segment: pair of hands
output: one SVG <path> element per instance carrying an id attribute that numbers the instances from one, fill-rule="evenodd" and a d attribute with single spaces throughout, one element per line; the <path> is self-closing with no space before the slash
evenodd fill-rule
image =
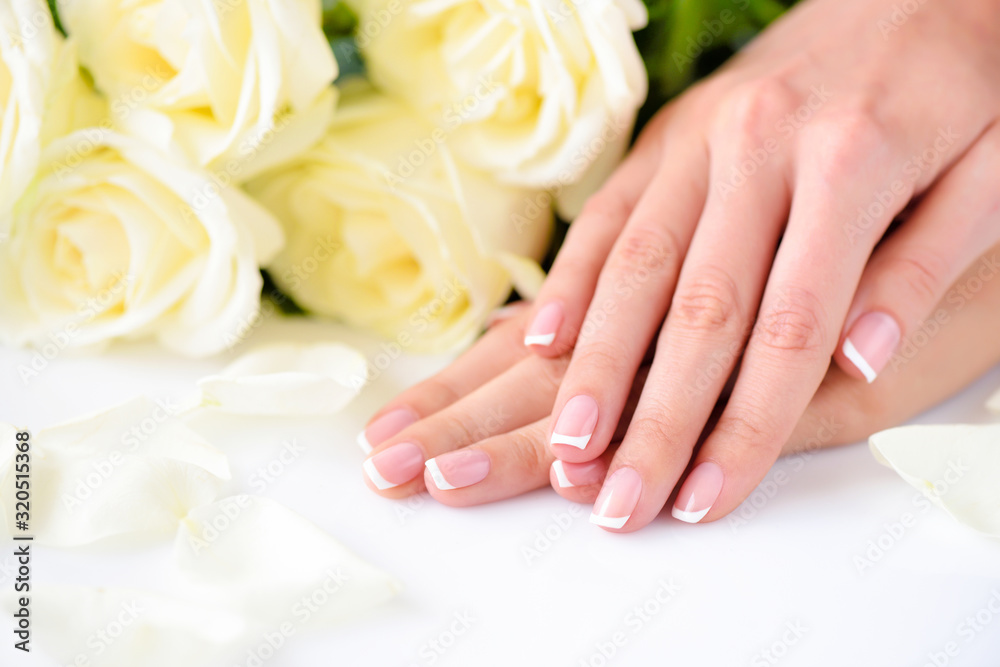
<path id="1" fill-rule="evenodd" d="M 613 530 L 632 531 L 652 521 L 674 495 L 674 516 L 692 522 L 723 518 L 751 493 L 781 452 L 853 441 L 904 419 L 955 391 L 997 360 L 1000 343 L 983 333 L 1000 324 L 1000 289 L 988 280 L 999 271 L 991 253 L 1000 236 L 999 198 L 989 182 L 1000 166 L 1000 0 L 974 0 L 924 4 L 909 15 L 887 0 L 809 0 L 793 10 L 716 74 L 662 110 L 644 131 L 632 152 L 574 223 L 537 301 L 496 326 L 447 370 L 396 398 L 371 421 L 363 436 L 376 450 L 364 463 L 370 482 L 382 495 L 399 498 L 426 488 L 446 505 L 470 505 L 516 495 L 549 483 L 566 499 L 595 503 L 593 522 Z M 928 322 L 947 319 L 909 360 L 898 355 L 901 343 L 914 344 Z M 904 222 L 886 235 L 894 218 Z"/>

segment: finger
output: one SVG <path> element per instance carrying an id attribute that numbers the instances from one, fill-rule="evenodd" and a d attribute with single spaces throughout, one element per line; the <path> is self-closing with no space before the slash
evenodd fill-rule
<path id="1" fill-rule="evenodd" d="M 555 405 L 550 443 L 555 456 L 567 462 L 581 462 L 594 459 L 606 449 L 617 426 L 635 374 L 665 316 L 681 265 L 705 201 L 708 166 L 703 144 L 688 140 L 686 145 L 670 152 L 661 166 L 651 186 L 646 190 L 617 241 L 602 271 Z"/>
<path id="2" fill-rule="evenodd" d="M 506 433 L 539 420 L 548 415 L 566 362 L 563 358 L 551 360 L 529 355 L 511 369 L 486 383 L 468 395 L 408 427 L 379 445 L 363 464 L 369 486 L 386 497 L 404 497 L 423 490 L 422 472 L 426 461 L 445 453 L 465 447 L 502 433 Z"/>
<path id="3" fill-rule="evenodd" d="M 528 355 L 521 343 L 527 311 L 522 308 L 519 313 L 495 323 L 479 341 L 441 372 L 430 378 L 405 390 L 377 412 L 357 438 L 358 444 L 366 454 L 410 425 L 450 405 L 513 366 Z"/>
<path id="4" fill-rule="evenodd" d="M 663 112 L 647 127 L 639 141 L 616 171 L 594 196 L 589 199 L 583 211 L 573 223 L 536 300 L 524 340 L 524 345 L 540 356 L 551 357 L 563 355 L 572 349 L 583 317 L 608 254 L 625 223 L 655 173 L 660 159 L 661 132 L 670 112 L 669 108 Z"/>
<path id="5" fill-rule="evenodd" d="M 919 348 L 895 355 L 890 363 L 893 372 L 883 374 L 875 384 L 860 383 L 836 366 L 832 367 L 782 451 L 783 455 L 807 452 L 826 447 L 863 441 L 875 432 L 904 422 L 964 388 L 1000 362 L 1000 336 L 995 335 L 1000 328 L 1000 267 L 996 262 L 1000 244 L 996 244 L 978 258 L 947 290 L 934 309 L 940 316 Z"/>
<path id="6" fill-rule="evenodd" d="M 501 435 L 490 438 L 469 447 L 439 456 L 427 462 L 424 478 L 424 482 L 430 494 L 441 503 L 456 507 L 463 507 L 506 499 L 546 486 L 550 481 L 551 466 L 554 460 L 547 446 L 548 417 L 534 423 Z M 586 464 L 590 470 L 570 472 L 577 480 L 589 479 L 599 474 L 601 480 L 608 462 L 600 460 Z M 578 495 L 586 496 L 588 486 L 582 486 L 575 489 Z"/>
<path id="7" fill-rule="evenodd" d="M 692 453 L 743 350 L 787 214 L 790 199 L 783 155 L 775 150 L 768 153 L 753 175 L 752 186 L 732 187 L 732 174 L 763 142 L 769 119 L 780 118 L 781 90 L 752 102 L 745 100 L 732 105 L 725 134 L 712 144 L 713 173 L 708 199 L 684 264 L 667 318 L 658 340 L 653 367 L 625 438 L 614 459 L 607 489 L 595 506 L 594 523 L 614 529 L 621 528 L 627 520 L 632 531 L 657 517 L 689 462 Z"/>
<path id="8" fill-rule="evenodd" d="M 980 255 L 984 246 L 992 246 L 1000 237 L 1000 196 L 983 175 L 1000 173 L 1000 127 L 993 126 L 940 180 L 917 207 L 910 218 L 876 251 L 866 268 L 849 314 L 835 360 L 848 375 L 872 382 L 886 366 L 901 342 L 920 329 L 925 319 L 933 319 L 935 306 L 960 273 Z"/>
<path id="9" fill-rule="evenodd" d="M 719 421 L 694 459 L 694 464 L 674 503 L 673 516 L 687 522 L 711 521 L 726 515 L 747 497 L 771 467 L 826 373 L 847 311 L 871 249 L 866 239 L 879 238 L 909 197 L 909 193 L 879 215 L 872 232 L 859 243 L 845 234 L 844 222 L 870 195 L 872 185 L 882 190 L 896 178 L 887 141 L 875 124 L 861 120 L 851 123 L 817 122 L 811 129 L 820 133 L 805 141 L 793 203 L 786 231 L 772 269 L 756 323 L 751 335 L 733 393 Z"/>

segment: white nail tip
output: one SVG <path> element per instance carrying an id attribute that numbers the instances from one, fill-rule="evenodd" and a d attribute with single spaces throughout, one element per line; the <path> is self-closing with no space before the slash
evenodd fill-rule
<path id="1" fill-rule="evenodd" d="M 373 447 L 372 447 L 367 439 L 364 431 L 358 434 L 356 441 L 358 445 L 362 450 L 365 454 L 369 454 L 373 451 Z"/>
<path id="2" fill-rule="evenodd" d="M 552 463 L 552 468 L 555 473 L 560 488 L 568 488 L 576 486 L 571 482 L 569 481 L 565 473 L 563 465 L 563 461 L 557 459 Z"/>
<path id="3" fill-rule="evenodd" d="M 629 519 L 630 515 L 623 517 L 606 517 L 593 513 L 590 515 L 590 522 L 598 526 L 615 529 L 621 529 Z"/>
<path id="4" fill-rule="evenodd" d="M 369 478 L 380 491 L 398 486 L 398 485 L 385 480 L 378 471 L 373 462 L 372 459 L 366 459 L 363 464 L 363 468 Z"/>
<path id="5" fill-rule="evenodd" d="M 711 508 L 707 508 L 704 510 L 695 512 L 679 510 L 677 507 L 673 507 L 671 513 L 673 517 L 681 521 L 692 524 L 699 523 L 707 514 Z"/>
<path id="6" fill-rule="evenodd" d="M 573 446 L 584 450 L 593 434 L 589 434 L 582 436 L 571 436 L 554 433 L 553 434 L 550 440 L 550 444 L 563 444 Z"/>
<path id="7" fill-rule="evenodd" d="M 539 346 L 547 346 L 551 345 L 555 338 L 555 333 L 549 333 L 551 334 L 533 335 L 524 336 L 524 346 L 530 346 L 534 345 Z"/>
<path id="8" fill-rule="evenodd" d="M 869 384 L 873 382 L 877 376 L 876 372 L 860 353 L 848 337 L 844 342 L 842 350 L 845 355 L 862 373 Z"/>
<path id="9" fill-rule="evenodd" d="M 425 462 L 425 465 L 431 476 L 435 484 L 439 490 L 452 490 L 457 488 L 447 482 L 434 459 L 430 459 Z"/>

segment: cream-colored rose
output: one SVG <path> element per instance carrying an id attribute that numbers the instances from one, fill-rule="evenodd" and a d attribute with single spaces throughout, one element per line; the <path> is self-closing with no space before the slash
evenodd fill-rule
<path id="1" fill-rule="evenodd" d="M 558 189 L 581 180 L 593 165 L 606 174 L 620 156 L 647 91 L 647 76 L 631 32 L 645 24 L 647 11 L 639 0 L 355 0 L 361 16 L 358 37 L 370 74 L 379 87 L 408 101 L 455 138 L 450 142 L 466 161 L 494 173 L 510 183 Z"/>
<path id="2" fill-rule="evenodd" d="M 294 162 L 250 182 L 246 189 L 284 222 L 288 243 L 269 268 L 274 280 L 303 307 L 379 333 L 406 349 L 421 351 L 448 349 L 470 340 L 479 330 L 489 312 L 507 297 L 513 280 L 522 286 L 540 273 L 527 258 L 537 259 L 545 250 L 551 226 L 548 207 L 538 205 L 535 192 L 501 184 L 454 159 L 446 136 L 401 104 L 384 95 L 365 91 L 346 96 L 324 140 Z"/>
<path id="3" fill-rule="evenodd" d="M 74 49 L 56 32 L 49 9 L 44 0 L 7 0 L 0 3 L 0 239 L 7 231 L 10 219 L 7 214 L 30 181 L 35 171 L 42 147 L 72 125 L 73 98 L 79 93 L 83 83 L 79 80 Z"/>
<path id="4" fill-rule="evenodd" d="M 156 144 L 163 150 L 182 150 L 200 164 L 224 175 L 226 181 L 241 182 L 255 173 L 302 151 L 321 137 L 337 96 L 332 84 L 337 75 L 337 65 L 321 28 L 321 0 L 59 0 L 60 14 L 71 37 L 79 42 L 80 59 L 92 74 L 99 89 L 109 97 L 112 116 L 117 126 Z"/>
<path id="5" fill-rule="evenodd" d="M 12 344 L 33 344 L 49 358 L 63 348 L 96 344 L 113 339 L 155 335 L 165 346 L 188 355 L 206 355 L 225 348 L 241 325 L 255 316 L 259 307 L 260 263 L 273 257 L 283 241 L 280 227 L 267 212 L 236 189 L 220 189 L 203 175 L 136 139 L 95 128 L 76 132 L 53 143 L 44 151 L 37 176 L 13 211 L 10 237 L 0 248 L 0 339 Z"/>

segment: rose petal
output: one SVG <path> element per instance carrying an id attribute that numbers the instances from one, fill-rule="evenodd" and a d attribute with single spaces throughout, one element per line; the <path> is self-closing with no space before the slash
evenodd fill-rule
<path id="1" fill-rule="evenodd" d="M 996 413 L 1000 413 L 1000 391 L 991 396 L 988 400 L 986 405 L 988 409 Z"/>
<path id="2" fill-rule="evenodd" d="M 110 410 L 38 432 L 31 440 L 31 531 L 38 543 L 60 546 L 80 545 L 116 535 L 134 534 L 163 535 L 172 533 L 191 508 L 217 499 L 223 480 L 230 478 L 226 456 L 172 417 L 177 407 L 141 397 Z M 15 505 L 15 467 L 12 460 L 0 465 L 0 498 L 9 532 L 13 532 Z M 12 451 L 14 439 L 5 439 L 1 446 Z"/>
<path id="3" fill-rule="evenodd" d="M 287 621 L 296 624 L 315 621 L 325 624 L 349 617 L 389 599 L 400 587 L 389 575 L 361 560 L 309 521 L 274 501 L 262 497 L 241 495 L 194 509 L 184 521 L 175 543 L 175 554 L 179 568 L 195 584 L 215 592 L 219 600 L 273 628 Z"/>
<path id="4" fill-rule="evenodd" d="M 319 415 L 336 413 L 354 398 L 366 381 L 367 361 L 361 353 L 345 345 L 335 343 L 307 345 L 281 343 L 260 347 L 240 357 L 219 374 L 201 379 L 198 384 L 202 392 L 202 402 L 230 413 L 266 415 Z"/>
<path id="5" fill-rule="evenodd" d="M 32 589 L 31 601 L 32 625 L 39 647 L 62 665 L 88 665 L 92 667 L 202 667 L 222 665 L 246 630 L 241 618 L 225 610 L 163 596 L 157 593 L 121 588 L 100 588 L 81 586 L 35 585 Z M 14 595 L 6 594 L 3 604 L 11 614 L 14 610 Z"/>
<path id="6" fill-rule="evenodd" d="M 869 443 L 873 453 L 880 462 L 894 469 L 908 482 L 959 521 L 987 534 L 1000 535 L 1000 430 L 1000 424 L 983 426 L 961 425 L 908 426 L 886 430 L 871 436 Z"/>

